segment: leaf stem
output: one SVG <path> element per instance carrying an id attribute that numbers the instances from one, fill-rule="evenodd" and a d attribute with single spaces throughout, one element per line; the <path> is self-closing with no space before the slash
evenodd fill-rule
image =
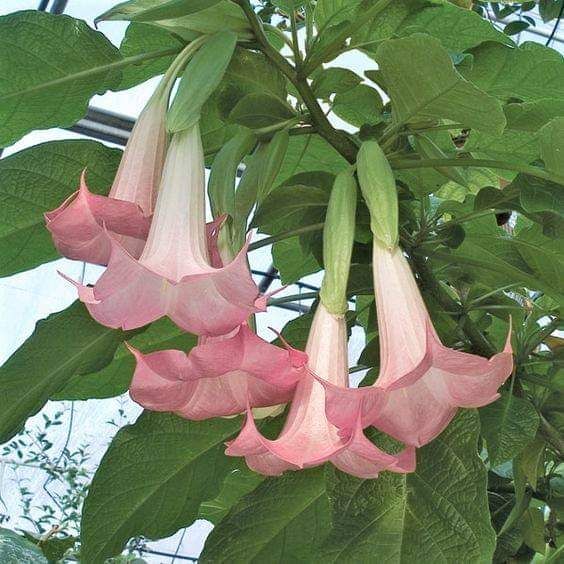
<path id="1" fill-rule="evenodd" d="M 249 245 L 249 252 L 288 238 L 299 235 L 315 231 L 319 231 L 323 229 L 324 223 L 316 223 L 299 228 L 282 232 L 272 236 L 264 238 Z"/>
<path id="2" fill-rule="evenodd" d="M 564 184 L 564 180 L 553 174 L 545 170 L 538 167 L 527 165 L 487 159 L 459 158 L 448 158 L 446 159 L 392 159 L 390 163 L 393 169 L 399 169 L 428 168 L 433 168 L 449 166 L 460 167 L 476 167 L 493 168 L 516 171 L 545 180 L 551 180 L 559 183 Z"/>

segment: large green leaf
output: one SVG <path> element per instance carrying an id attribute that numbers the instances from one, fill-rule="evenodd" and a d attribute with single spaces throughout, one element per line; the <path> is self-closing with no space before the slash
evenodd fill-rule
<path id="1" fill-rule="evenodd" d="M 0 528 L 0 561 L 3 564 L 47 564 L 47 560 L 43 555 L 42 551 L 34 544 L 28 540 L 13 531 L 4 528 Z"/>
<path id="2" fill-rule="evenodd" d="M 333 485 L 327 490 L 333 505 L 333 530 L 319 557 L 324 562 L 366 563 L 376 560 L 392 564 L 449 564 L 456 562 L 471 564 L 490 564 L 495 546 L 495 535 L 490 523 L 486 493 L 486 470 L 477 453 L 479 423 L 477 414 L 471 410 L 460 413 L 444 432 L 431 443 L 418 451 L 416 472 L 402 476 L 384 472 L 377 480 L 361 480 L 337 472 Z"/>
<path id="3" fill-rule="evenodd" d="M 291 237 L 275 243 L 272 249 L 273 264 L 279 272 L 282 284 L 291 284 L 296 282 L 305 276 L 317 272 L 322 268 L 320 262 L 316 256 L 321 254 L 322 243 L 320 233 L 316 237 L 312 236 L 308 237 Z M 312 244 L 317 246 L 317 253 L 312 253 Z"/>
<path id="4" fill-rule="evenodd" d="M 245 564 L 271 562 L 306 563 L 315 561 L 317 557 L 316 548 L 329 529 L 330 520 L 323 468 L 316 468 L 311 470 L 287 473 L 282 478 L 268 478 L 252 492 L 241 500 L 215 528 L 209 536 L 200 559 L 201 563 L 230 563 Z"/>
<path id="5" fill-rule="evenodd" d="M 564 176 L 564 117 L 557 117 L 544 126 L 540 132 L 541 154 L 547 169 L 554 172 L 560 176 Z M 561 197 L 564 195 L 564 186 L 562 186 Z"/>
<path id="6" fill-rule="evenodd" d="M 171 19 L 189 15 L 211 7 L 218 3 L 221 0 L 130 0 L 122 3 L 115 6 L 100 16 L 96 18 L 95 22 L 106 20 L 150 21 L 154 20 Z"/>
<path id="7" fill-rule="evenodd" d="M 408 38 L 388 40 L 380 45 L 375 57 L 378 62 L 391 99 L 394 121 L 398 123 L 429 119 L 446 118 L 476 129 L 500 134 L 506 122 L 500 103 L 496 100 L 463 78 L 455 69 L 447 52 L 435 38 L 422 34 L 416 34 Z"/>
<path id="8" fill-rule="evenodd" d="M 289 142 L 287 151 L 277 179 L 277 183 L 282 183 L 292 176 L 302 172 L 321 171 L 336 174 L 348 166 L 347 161 L 330 145 L 321 137 L 317 135 L 308 135 L 304 136 L 291 136 Z"/>
<path id="9" fill-rule="evenodd" d="M 167 31 L 156 26 L 139 23 L 132 23 L 127 28 L 126 33 L 120 45 L 120 51 L 123 56 L 127 57 L 169 49 L 181 49 L 183 45 L 177 38 Z M 122 71 L 122 78 L 119 86 L 119 90 L 130 88 L 156 75 L 163 74 L 173 61 L 174 55 L 148 60 L 142 63 L 125 67 Z"/>
<path id="10" fill-rule="evenodd" d="M 512 45 L 512 40 L 506 35 L 498 30 L 487 20 L 481 17 L 475 12 L 457 7 L 448 2 L 417 0 L 395 0 L 391 5 L 368 25 L 363 27 L 357 35 L 353 36 L 352 45 L 366 43 L 362 48 L 368 51 L 375 51 L 380 41 L 393 37 L 406 36 L 421 32 L 431 35 L 439 40 L 448 51 L 461 52 L 487 41 L 497 42 Z"/>
<path id="11" fill-rule="evenodd" d="M 35 267 L 59 256 L 45 227 L 43 213 L 55 208 L 77 189 L 81 172 L 86 168 L 88 186 L 93 193 L 106 194 L 111 186 L 122 153 L 94 141 L 79 140 L 75 141 L 54 141 L 34 146 L 0 160 L 0 194 L 2 201 L 0 212 L 0 277 Z"/>
<path id="12" fill-rule="evenodd" d="M 473 50 L 473 63 L 463 73 L 467 79 L 483 90 L 494 96 L 507 100 L 516 98 L 525 101 L 534 101 L 548 98 L 559 99 L 564 99 L 564 61 L 561 55 L 551 49 L 540 47 L 533 49 L 524 47 L 512 48 L 493 43 L 486 43 Z"/>
<path id="13" fill-rule="evenodd" d="M 254 129 L 258 129 L 277 125 L 289 120 L 295 116 L 295 111 L 288 105 L 286 101 L 270 94 L 260 93 L 251 93 L 242 98 L 235 106 L 229 115 L 229 121 Z"/>
<path id="14" fill-rule="evenodd" d="M 134 357 L 122 343 L 118 348 L 112 361 L 105 367 L 98 371 L 85 374 L 76 374 L 55 394 L 50 398 L 56 400 L 84 400 L 94 398 L 102 399 L 119 395 L 127 391 L 136 365 Z M 197 339 L 194 335 L 185 333 L 167 318 L 162 318 L 149 326 L 146 330 L 128 340 L 131 345 L 145 353 L 153 352 L 157 350 L 176 349 L 186 352 L 196 345 Z"/>
<path id="15" fill-rule="evenodd" d="M 117 87 L 121 77 L 119 70 L 124 62 L 117 49 L 100 33 L 92 30 L 82 21 L 63 15 L 56 16 L 38 11 L 24 11 L 0 17 L 0 122 L 2 126 L 0 134 L 0 147 L 10 145 L 31 130 L 60 126 L 70 126 L 85 115 L 88 101 L 92 95 Z"/>
<path id="16" fill-rule="evenodd" d="M 476 152 L 486 157 L 513 162 L 518 161 L 528 164 L 541 156 L 541 142 L 542 138 L 541 129 L 555 117 L 564 115 L 564 99 L 560 100 L 547 99 L 534 102 L 508 104 L 504 108 L 507 121 L 507 126 L 502 135 L 494 135 L 483 132 L 473 131 L 464 147 L 465 151 Z M 563 174 L 558 169 L 557 163 L 553 163 L 549 157 L 549 162 L 546 167 L 558 174 Z M 550 148 L 549 155 L 554 151 Z M 550 133 L 547 128 L 546 134 Z"/>
<path id="17" fill-rule="evenodd" d="M 77 302 L 62 312 L 54 314 L 38 323 L 33 334 L 6 362 L 0 369 L 0 443 L 5 442 L 20 430 L 28 418 L 38 412 L 52 395 L 59 391 L 75 374 L 85 374 L 102 368 L 110 362 L 118 345 L 127 337 L 128 333 L 104 327 L 93 320 L 82 303 Z"/>
<path id="18" fill-rule="evenodd" d="M 214 498 L 203 502 L 200 507 L 199 517 L 207 520 L 215 524 L 219 523 L 227 514 L 232 507 L 243 497 L 253 491 L 261 482 L 265 480 L 265 477 L 248 469 L 244 463 L 240 461 L 240 467 L 235 469 L 225 477 L 220 493 Z"/>
<path id="19" fill-rule="evenodd" d="M 210 37 L 197 52 L 186 67 L 176 95 L 167 116 L 167 127 L 172 132 L 177 132 L 190 128 L 199 120 L 202 107 L 220 83 L 235 49 L 237 38 L 234 32 L 222 32 Z"/>
<path id="20" fill-rule="evenodd" d="M 480 410 L 480 418 L 482 434 L 486 440 L 490 465 L 497 466 L 515 457 L 534 439 L 539 423 L 539 416 L 533 404 L 526 399 L 517 397 L 509 393 L 504 393 L 500 399 Z"/>
<path id="21" fill-rule="evenodd" d="M 104 456 L 94 477 L 84 504 L 81 531 L 81 561 L 85 564 L 98 564 L 108 557 L 121 553 L 125 544 L 131 537 L 139 535 L 154 539 L 166 537 L 192 522 L 197 516 L 201 502 L 213 498 L 219 491 L 224 478 L 235 466 L 237 460 L 224 456 L 224 442 L 235 433 L 240 425 L 240 419 L 217 419 L 208 421 L 190 422 L 171 414 L 144 412 L 135 423 L 120 430 Z"/>

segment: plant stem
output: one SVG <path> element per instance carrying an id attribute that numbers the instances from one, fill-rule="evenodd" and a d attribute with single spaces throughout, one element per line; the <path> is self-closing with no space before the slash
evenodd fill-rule
<path id="1" fill-rule="evenodd" d="M 276 305 L 298 301 L 302 300 L 318 298 L 317 297 L 319 293 L 318 291 L 312 291 L 310 292 L 303 292 L 299 294 L 293 294 L 288 296 L 284 296 L 279 298 L 274 298 L 269 300 L 268 305 Z"/>
<path id="2" fill-rule="evenodd" d="M 291 237 L 315 231 L 319 231 L 323 229 L 324 223 L 316 223 L 318 224 L 313 224 L 299 228 L 282 232 L 276 235 L 265 238 L 249 245 L 249 252 Z"/>
<path id="3" fill-rule="evenodd" d="M 325 115 L 307 81 L 307 75 L 299 76 L 295 69 L 269 42 L 263 31 L 262 23 L 254 11 L 249 0 L 236 0 L 246 16 L 255 35 L 257 41 L 263 52 L 280 71 L 287 77 L 297 90 L 310 113 L 312 123 L 316 128 L 317 132 L 347 160 L 351 163 L 355 163 L 357 150 L 356 145 L 344 132 L 334 129 Z"/>
<path id="4" fill-rule="evenodd" d="M 448 158 L 446 159 L 394 159 L 389 162 L 393 169 L 433 168 L 449 166 L 495 168 L 520 172 L 545 180 L 552 180 L 560 183 L 564 183 L 564 179 L 560 179 L 554 175 L 538 167 L 527 165 L 487 159 L 459 158 Z"/>

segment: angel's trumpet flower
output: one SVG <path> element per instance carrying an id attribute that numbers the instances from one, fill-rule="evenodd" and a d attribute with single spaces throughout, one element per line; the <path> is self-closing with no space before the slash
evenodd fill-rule
<path id="1" fill-rule="evenodd" d="M 87 187 L 85 170 L 81 176 L 79 190 L 71 195 L 55 210 L 45 213 L 46 227 L 51 232 L 54 243 L 60 253 L 67 258 L 105 265 L 108 263 L 111 248 L 110 235 L 117 239 L 132 256 L 139 258 L 149 231 L 156 193 L 165 158 L 167 137 L 165 129 L 165 118 L 170 90 L 173 80 L 166 76 L 137 119 L 125 149 L 114 181 L 107 197 L 91 193 Z"/>
<path id="2" fill-rule="evenodd" d="M 380 372 L 375 384 L 370 387 L 351 389 L 326 384 L 328 418 L 342 430 L 353 429 L 357 423 L 359 405 L 361 412 L 362 426 L 372 425 L 408 445 L 421 446 L 429 442 L 444 430 L 460 407 L 481 407 L 499 398 L 498 389 L 512 372 L 513 360 L 509 334 L 503 351 L 488 359 L 448 348 L 442 344 L 435 330 L 409 265 L 401 249 L 397 244 L 397 220 L 374 230 L 373 261 L 374 286 L 376 297 L 380 350 Z M 358 163 L 362 191 L 369 194 L 371 187 L 371 167 L 375 161 L 388 166 L 384 156 L 378 161 L 379 148 L 372 143 L 363 145 Z M 386 198 L 397 206 L 396 189 L 390 169 L 386 183 L 379 184 L 380 198 Z M 369 205 L 372 218 L 377 217 L 381 207 Z"/>
<path id="3" fill-rule="evenodd" d="M 247 265 L 247 243 L 232 262 L 221 268 L 215 268 L 212 264 L 206 241 L 204 159 L 198 124 L 189 129 L 175 134 L 171 141 L 163 172 L 153 219 L 146 244 L 140 257 L 136 259 L 114 238 L 110 237 L 111 249 L 108 267 L 94 287 L 85 287 L 73 282 L 78 287 L 80 299 L 85 302 L 92 316 L 102 324 L 113 328 L 134 329 L 167 315 L 182 329 L 200 335 L 224 335 L 235 329 L 253 313 L 266 310 L 267 296 L 260 296 Z"/>
<path id="4" fill-rule="evenodd" d="M 244 323 L 230 334 L 219 337 L 200 337 L 199 344 L 187 354 L 176 350 L 166 350 L 145 355 L 129 346 L 138 363 L 129 389 L 132 399 L 147 409 L 158 411 L 171 411 L 186 419 L 197 420 L 243 413 L 247 407 L 268 407 L 288 403 L 308 357 L 304 353 L 290 348 L 286 350 L 270 344 L 259 337 Z"/>
<path id="5" fill-rule="evenodd" d="M 325 390 L 316 378 L 325 379 L 336 386 L 346 386 L 348 381 L 348 364 L 346 323 L 343 316 L 330 313 L 321 303 L 315 314 L 306 348 L 309 363 L 296 389 L 285 425 L 277 440 L 269 440 L 262 436 L 255 425 L 250 408 L 247 414 L 246 422 L 239 436 L 229 444 L 226 454 L 234 456 L 245 456 L 248 466 L 257 472 L 267 475 L 277 475 L 286 470 L 293 470 L 320 465 L 329 460 L 341 470 L 362 478 L 375 478 L 380 471 L 387 470 L 403 473 L 413 471 L 415 464 L 415 453 L 413 448 L 408 448 L 398 455 L 388 454 L 378 448 L 364 436 L 359 420 L 350 432 L 342 433 L 328 421 L 325 412 Z"/>
<path id="6" fill-rule="evenodd" d="M 359 416 L 354 428 L 343 433 L 328 421 L 325 412 L 325 390 L 318 380 L 340 387 L 348 386 L 347 328 L 344 314 L 347 310 L 346 287 L 353 244 L 357 187 L 351 171 L 345 171 L 337 176 L 330 198 L 324 231 L 324 260 L 326 267 L 321 293 L 321 301 L 315 313 L 306 347 L 308 362 L 296 389 L 284 427 L 277 440 L 269 440 L 263 437 L 256 427 L 249 407 L 245 424 L 239 436 L 228 445 L 227 455 L 245 456 L 248 466 L 262 474 L 277 475 L 285 471 L 315 466 L 330 461 L 341 470 L 362 478 L 374 478 L 384 469 L 403 473 L 412 471 L 415 466 L 415 450 L 407 447 L 399 456 L 388 454 L 378 448 L 364 436 Z"/>

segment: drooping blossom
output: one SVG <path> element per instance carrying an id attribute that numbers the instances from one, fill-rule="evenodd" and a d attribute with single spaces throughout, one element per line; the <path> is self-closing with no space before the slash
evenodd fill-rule
<path id="1" fill-rule="evenodd" d="M 79 190 L 71 195 L 55 210 L 45 213 L 46 227 L 51 232 L 54 243 L 60 253 L 67 258 L 105 265 L 108 263 L 111 247 L 110 234 L 133 256 L 139 258 L 149 231 L 158 186 L 165 158 L 167 139 L 165 127 L 165 118 L 170 90 L 173 82 L 170 77 L 165 77 L 139 116 L 132 130 L 113 183 L 107 197 L 89 192 L 86 180 L 86 170 L 81 175 Z"/>
<path id="2" fill-rule="evenodd" d="M 400 247 L 389 248 L 375 240 L 373 250 L 373 268 L 378 320 L 380 351 L 380 371 L 374 386 L 355 389 L 326 385 L 328 418 L 342 430 L 355 428 L 359 405 L 362 413 L 362 426 L 372 425 L 408 445 L 421 446 L 429 442 L 443 431 L 460 407 L 481 407 L 499 398 L 498 389 L 511 373 L 513 364 L 509 334 L 504 350 L 489 359 L 448 348 L 442 344 L 435 330 L 409 265 Z"/>
<path id="3" fill-rule="evenodd" d="M 187 354 L 177 350 L 168 350 L 145 354 L 129 346 L 138 363 L 129 389 L 132 399 L 147 409 L 158 411 L 171 411 L 189 420 L 200 420 L 214 417 L 235 415 L 244 412 L 247 407 L 270 407 L 289 401 L 307 360 L 305 353 L 290 348 L 284 349 L 269 343 L 257 336 L 245 322 L 228 335 L 216 337 L 200 337 L 198 345 Z"/>
<path id="4" fill-rule="evenodd" d="M 79 297 L 87 306 L 92 316 L 102 324 L 113 328 L 134 329 L 167 315 L 182 329 L 200 335 L 225 335 L 242 323 L 253 313 L 266 310 L 267 296 L 259 296 L 258 289 L 252 278 L 247 262 L 247 243 L 230 263 L 221 268 L 215 268 L 212 264 L 206 241 L 204 159 L 198 124 L 190 129 L 175 134 L 170 143 L 158 193 L 156 207 L 145 247 L 138 260 L 109 234 L 111 249 L 108 266 L 94 287 L 86 287 L 74 282 L 79 291 Z"/>
<path id="5" fill-rule="evenodd" d="M 356 425 L 350 432 L 342 433 L 328 421 L 325 414 L 325 390 L 313 375 L 339 386 L 346 386 L 348 379 L 348 365 L 346 324 L 343 316 L 332 314 L 320 303 L 315 314 L 306 348 L 309 363 L 296 389 L 285 425 L 277 440 L 270 440 L 261 435 L 255 425 L 250 409 L 247 414 L 245 425 L 237 438 L 229 444 L 226 453 L 233 456 L 244 456 L 249 468 L 266 475 L 278 475 L 287 470 L 295 470 L 314 466 L 330 461 L 341 470 L 363 478 L 374 478 L 382 469 L 403 473 L 413 471 L 415 464 L 415 450 L 407 447 L 399 456 L 388 454 L 378 448 L 364 436 L 359 418 Z"/>

